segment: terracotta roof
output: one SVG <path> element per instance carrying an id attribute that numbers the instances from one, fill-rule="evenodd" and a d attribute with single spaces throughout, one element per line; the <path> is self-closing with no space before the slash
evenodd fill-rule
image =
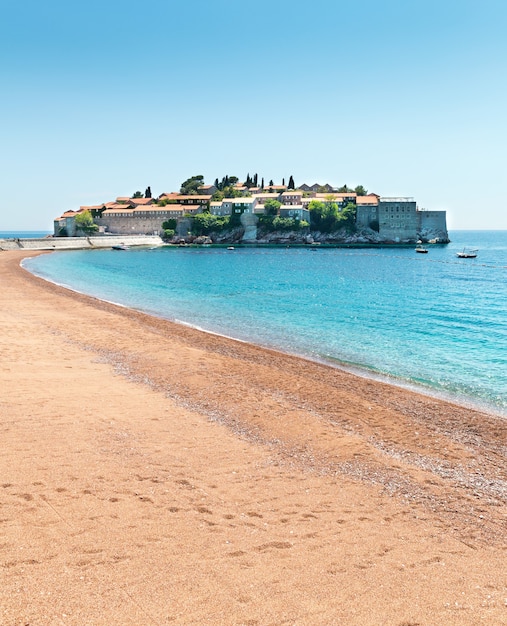
<path id="1" fill-rule="evenodd" d="M 101 204 L 99 205 L 81 206 L 80 207 L 80 211 L 87 210 L 96 210 L 100 209 L 105 205 Z"/>
<path id="2" fill-rule="evenodd" d="M 295 190 L 288 190 L 284 192 L 283 191 L 282 196 L 291 195 L 303 195 L 303 191 Z"/>
<path id="3" fill-rule="evenodd" d="M 172 199 L 183 200 L 189 199 L 200 200 L 207 200 L 205 201 L 211 200 L 212 196 L 212 195 L 208 194 L 204 195 L 193 194 L 185 195 L 180 194 L 175 196 L 171 196 Z"/>
<path id="4" fill-rule="evenodd" d="M 179 197 L 181 194 L 177 192 L 167 192 L 162 194 L 158 197 L 161 199 L 165 198 L 166 199 L 171 199 Z"/>
<path id="5" fill-rule="evenodd" d="M 356 201 L 357 205 L 378 205 L 378 198 L 377 196 L 372 194 L 373 195 L 357 196 Z"/>
<path id="6" fill-rule="evenodd" d="M 61 217 L 64 218 L 76 216 L 77 212 L 70 210 L 65 212 L 64 212 Z"/>
<path id="7" fill-rule="evenodd" d="M 132 204 L 139 205 L 149 205 L 153 203 L 153 199 L 151 198 L 131 198 L 130 201 Z"/>
<path id="8" fill-rule="evenodd" d="M 131 213 L 134 209 L 135 208 L 122 204 L 115 203 L 111 206 L 108 206 L 104 212 L 101 214 L 103 215 L 112 211 L 116 211 L 118 213 L 126 213 L 124 212 Z"/>
<path id="9" fill-rule="evenodd" d="M 129 197 L 117 197 L 116 200 L 116 202 L 128 202 L 132 199 Z"/>
<path id="10" fill-rule="evenodd" d="M 180 211 L 187 207 L 177 204 L 171 204 L 173 205 L 159 206 L 155 205 L 143 206 L 136 207 L 132 210 L 136 213 L 139 212 L 159 212 L 164 213 L 169 212 Z"/>

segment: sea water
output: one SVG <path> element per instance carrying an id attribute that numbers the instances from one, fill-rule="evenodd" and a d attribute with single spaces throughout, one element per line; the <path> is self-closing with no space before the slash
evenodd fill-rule
<path id="1" fill-rule="evenodd" d="M 0 231 L 0 239 L 35 239 L 44 238 L 50 234 L 52 234 L 48 231 Z"/>
<path id="2" fill-rule="evenodd" d="M 466 403 L 480 404 L 507 416 L 507 231 L 459 231 L 451 233 L 452 244 L 429 247 L 428 254 L 416 254 L 413 247 L 393 247 L 353 249 L 318 246 L 292 247 L 193 247 L 181 248 L 168 246 L 152 249 L 66 251 L 25 260 L 24 266 L 37 275 L 87 294 L 199 328 L 292 353 L 345 366 L 404 385 L 412 386 Z M 480 248 L 476 259 L 458 259 L 455 254 L 466 246 Z"/>

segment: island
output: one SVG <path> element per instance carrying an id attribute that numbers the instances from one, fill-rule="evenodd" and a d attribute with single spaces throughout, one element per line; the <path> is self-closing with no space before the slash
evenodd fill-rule
<path id="1" fill-rule="evenodd" d="M 354 245 L 442 243 L 449 243 L 445 211 L 420 209 L 413 197 L 387 197 L 367 191 L 361 184 L 353 189 L 346 185 L 335 187 L 329 184 L 302 184 L 296 187 L 292 176 L 277 186 L 271 179 L 267 185 L 255 175 L 248 174 L 244 182 L 233 176 L 224 176 L 208 186 L 201 175 L 192 176 L 183 182 L 179 191 L 163 193 L 153 198 L 150 186 L 144 193 L 137 191 L 130 197 L 118 197 L 113 201 L 91 206 L 82 206 L 77 210 L 68 210 L 54 220 L 54 237 L 73 237 L 96 235 L 144 235 L 159 236 L 168 243 L 225 244 L 243 243 L 270 244 L 345 244 Z"/>

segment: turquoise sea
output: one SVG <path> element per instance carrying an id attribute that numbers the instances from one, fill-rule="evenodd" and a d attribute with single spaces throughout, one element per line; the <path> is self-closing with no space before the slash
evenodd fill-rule
<path id="1" fill-rule="evenodd" d="M 25 238 L 30 239 L 34 239 L 43 238 L 52 233 L 48 231 L 0 231 L 0 239 L 5 239 L 18 238 L 22 239 Z"/>
<path id="2" fill-rule="evenodd" d="M 416 254 L 413 247 L 402 248 L 260 247 L 162 247 L 154 249 L 108 250 L 58 252 L 25 260 L 24 266 L 37 275 L 100 298 L 220 334 L 347 367 L 403 385 L 412 386 L 468 404 L 479 404 L 507 416 L 507 231 L 453 231 L 449 245 L 429 246 L 429 254 Z M 477 259 L 458 259 L 455 254 L 465 247 L 479 248 Z"/>

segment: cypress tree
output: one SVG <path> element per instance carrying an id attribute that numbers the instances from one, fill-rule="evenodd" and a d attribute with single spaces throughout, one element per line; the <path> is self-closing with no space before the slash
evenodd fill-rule
<path id="1" fill-rule="evenodd" d="M 292 174 L 289 179 L 288 188 L 289 189 L 294 189 L 295 187 L 295 185 Z"/>
<path id="2" fill-rule="evenodd" d="M 261 183 L 261 189 L 264 189 L 264 178 L 262 178 Z"/>

